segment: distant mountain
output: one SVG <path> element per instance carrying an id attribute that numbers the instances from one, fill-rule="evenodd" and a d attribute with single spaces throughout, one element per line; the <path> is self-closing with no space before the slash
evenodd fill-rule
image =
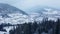
<path id="1" fill-rule="evenodd" d="M 0 14 L 4 14 L 15 13 L 19 13 L 26 14 L 26 15 L 28 14 L 23 11 L 19 9 L 8 4 L 6 4 L 0 3 Z"/>
<path id="2" fill-rule="evenodd" d="M 54 8 L 48 7 L 35 7 L 31 9 L 31 13 L 32 12 L 30 15 L 32 19 L 37 20 L 42 20 L 44 18 L 48 18 L 50 20 L 57 20 L 55 19 L 60 18 L 60 10 Z"/>
<path id="3" fill-rule="evenodd" d="M 21 13 L 26 14 L 25 12 L 15 7 L 8 4 L 6 4 L 0 3 L 0 12 L 4 11 L 6 13 L 13 13 L 17 12 Z"/>
<path id="4" fill-rule="evenodd" d="M 25 22 L 26 18 L 27 20 L 28 14 L 21 10 L 15 7 L 8 4 L 0 3 L 0 23 L 12 23 L 12 24 Z"/>
<path id="5" fill-rule="evenodd" d="M 38 21 L 42 21 L 43 18 L 48 18 L 48 20 L 57 20 L 55 19 L 60 18 L 60 10 L 54 8 L 48 7 L 37 7 L 31 8 L 30 13 L 29 11 L 25 13 L 25 12 L 15 7 L 8 4 L 6 4 L 0 3 L 0 23 L 4 23 L 17 24 L 21 24 L 27 22 L 28 23 L 29 22 L 33 22 L 34 20 Z"/>

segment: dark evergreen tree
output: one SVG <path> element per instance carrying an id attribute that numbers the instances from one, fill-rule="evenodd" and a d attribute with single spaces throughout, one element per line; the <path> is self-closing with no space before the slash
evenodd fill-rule
<path id="1" fill-rule="evenodd" d="M 32 26 L 32 27 L 35 32 L 38 27 L 38 25 L 36 21 L 35 20 Z"/>
<path id="2" fill-rule="evenodd" d="M 57 20 L 56 30 L 55 34 L 60 34 L 59 31 L 60 33 L 60 19 Z"/>
<path id="3" fill-rule="evenodd" d="M 24 34 L 32 34 L 31 29 L 31 23 L 27 23 L 29 24 L 25 23 L 24 28 L 23 32 L 24 30 Z"/>
<path id="4" fill-rule="evenodd" d="M 59 19 L 56 21 L 49 20 L 48 22 L 48 19 L 44 19 L 43 21 L 39 23 L 35 21 L 33 22 L 35 23 L 30 22 L 22 24 L 18 24 L 17 26 L 19 26 L 15 29 L 10 31 L 10 34 L 37 34 L 35 33 L 40 34 L 43 32 L 44 32 L 48 34 L 51 32 L 51 34 L 60 34 L 60 19 Z M 38 24 L 37 25 L 37 23 L 38 23 Z M 50 30 L 52 31 L 49 31 Z"/>

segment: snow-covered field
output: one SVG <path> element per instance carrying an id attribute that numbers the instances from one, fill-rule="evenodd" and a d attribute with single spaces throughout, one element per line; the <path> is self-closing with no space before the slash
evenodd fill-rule
<path id="1" fill-rule="evenodd" d="M 0 31 L 0 34 L 9 34 L 9 31 L 14 28 L 16 28 L 16 26 L 9 26 L 2 28 L 6 30 L 6 32 L 4 31 Z"/>
<path id="2" fill-rule="evenodd" d="M 5 34 L 7 32 L 0 31 L 0 34 Z"/>

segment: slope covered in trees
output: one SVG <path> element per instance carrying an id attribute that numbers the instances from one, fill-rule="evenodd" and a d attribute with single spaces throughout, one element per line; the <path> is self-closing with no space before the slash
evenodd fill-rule
<path id="1" fill-rule="evenodd" d="M 57 19 L 57 21 L 48 20 L 47 18 L 47 20 L 45 19 L 46 20 L 42 20 L 44 21 L 37 23 L 35 20 L 33 24 L 32 22 L 22 24 L 18 24 L 18 26 L 15 30 L 15 28 L 12 30 L 10 30 L 10 34 L 60 34 L 60 19 Z"/>

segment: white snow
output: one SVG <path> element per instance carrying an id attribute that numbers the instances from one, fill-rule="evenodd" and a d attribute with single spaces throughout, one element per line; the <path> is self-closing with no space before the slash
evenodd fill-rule
<path id="1" fill-rule="evenodd" d="M 3 34 L 7 32 L 0 31 L 0 34 Z"/>
<path id="2" fill-rule="evenodd" d="M 29 22 L 28 17 L 29 16 L 18 13 L 11 13 L 13 14 L 8 14 L 8 16 L 12 17 L 10 18 L 4 18 L 0 17 L 0 22 L 3 23 L 7 23 L 16 24 L 20 24 L 26 22 L 27 19 Z"/>
<path id="3" fill-rule="evenodd" d="M 34 20 L 38 21 L 42 21 L 42 20 L 45 16 L 49 18 L 48 20 L 55 20 L 55 19 L 60 17 L 60 16 L 55 16 L 56 15 L 54 14 L 60 15 L 60 11 L 55 10 L 48 8 L 43 8 L 47 11 L 45 12 L 46 11 L 41 12 L 43 13 L 43 15 L 35 12 L 30 14 L 28 15 L 30 16 L 25 15 L 21 13 L 12 13 L 7 15 L 11 17 L 9 18 L 2 18 L 2 16 L 0 16 L 0 25 L 1 23 L 5 23 L 16 24 L 21 24 L 27 22 L 33 22 Z M 55 15 L 53 16 L 51 15 Z M 42 15 L 42 16 L 41 17 L 41 15 Z"/>
<path id="4" fill-rule="evenodd" d="M 13 29 L 14 27 L 16 30 L 16 26 L 9 26 L 2 28 L 5 29 L 7 32 L 4 33 L 9 34 L 9 31 Z"/>
<path id="5" fill-rule="evenodd" d="M 56 11 L 49 11 L 47 12 L 43 12 L 43 14 L 58 14 L 58 12 Z"/>

